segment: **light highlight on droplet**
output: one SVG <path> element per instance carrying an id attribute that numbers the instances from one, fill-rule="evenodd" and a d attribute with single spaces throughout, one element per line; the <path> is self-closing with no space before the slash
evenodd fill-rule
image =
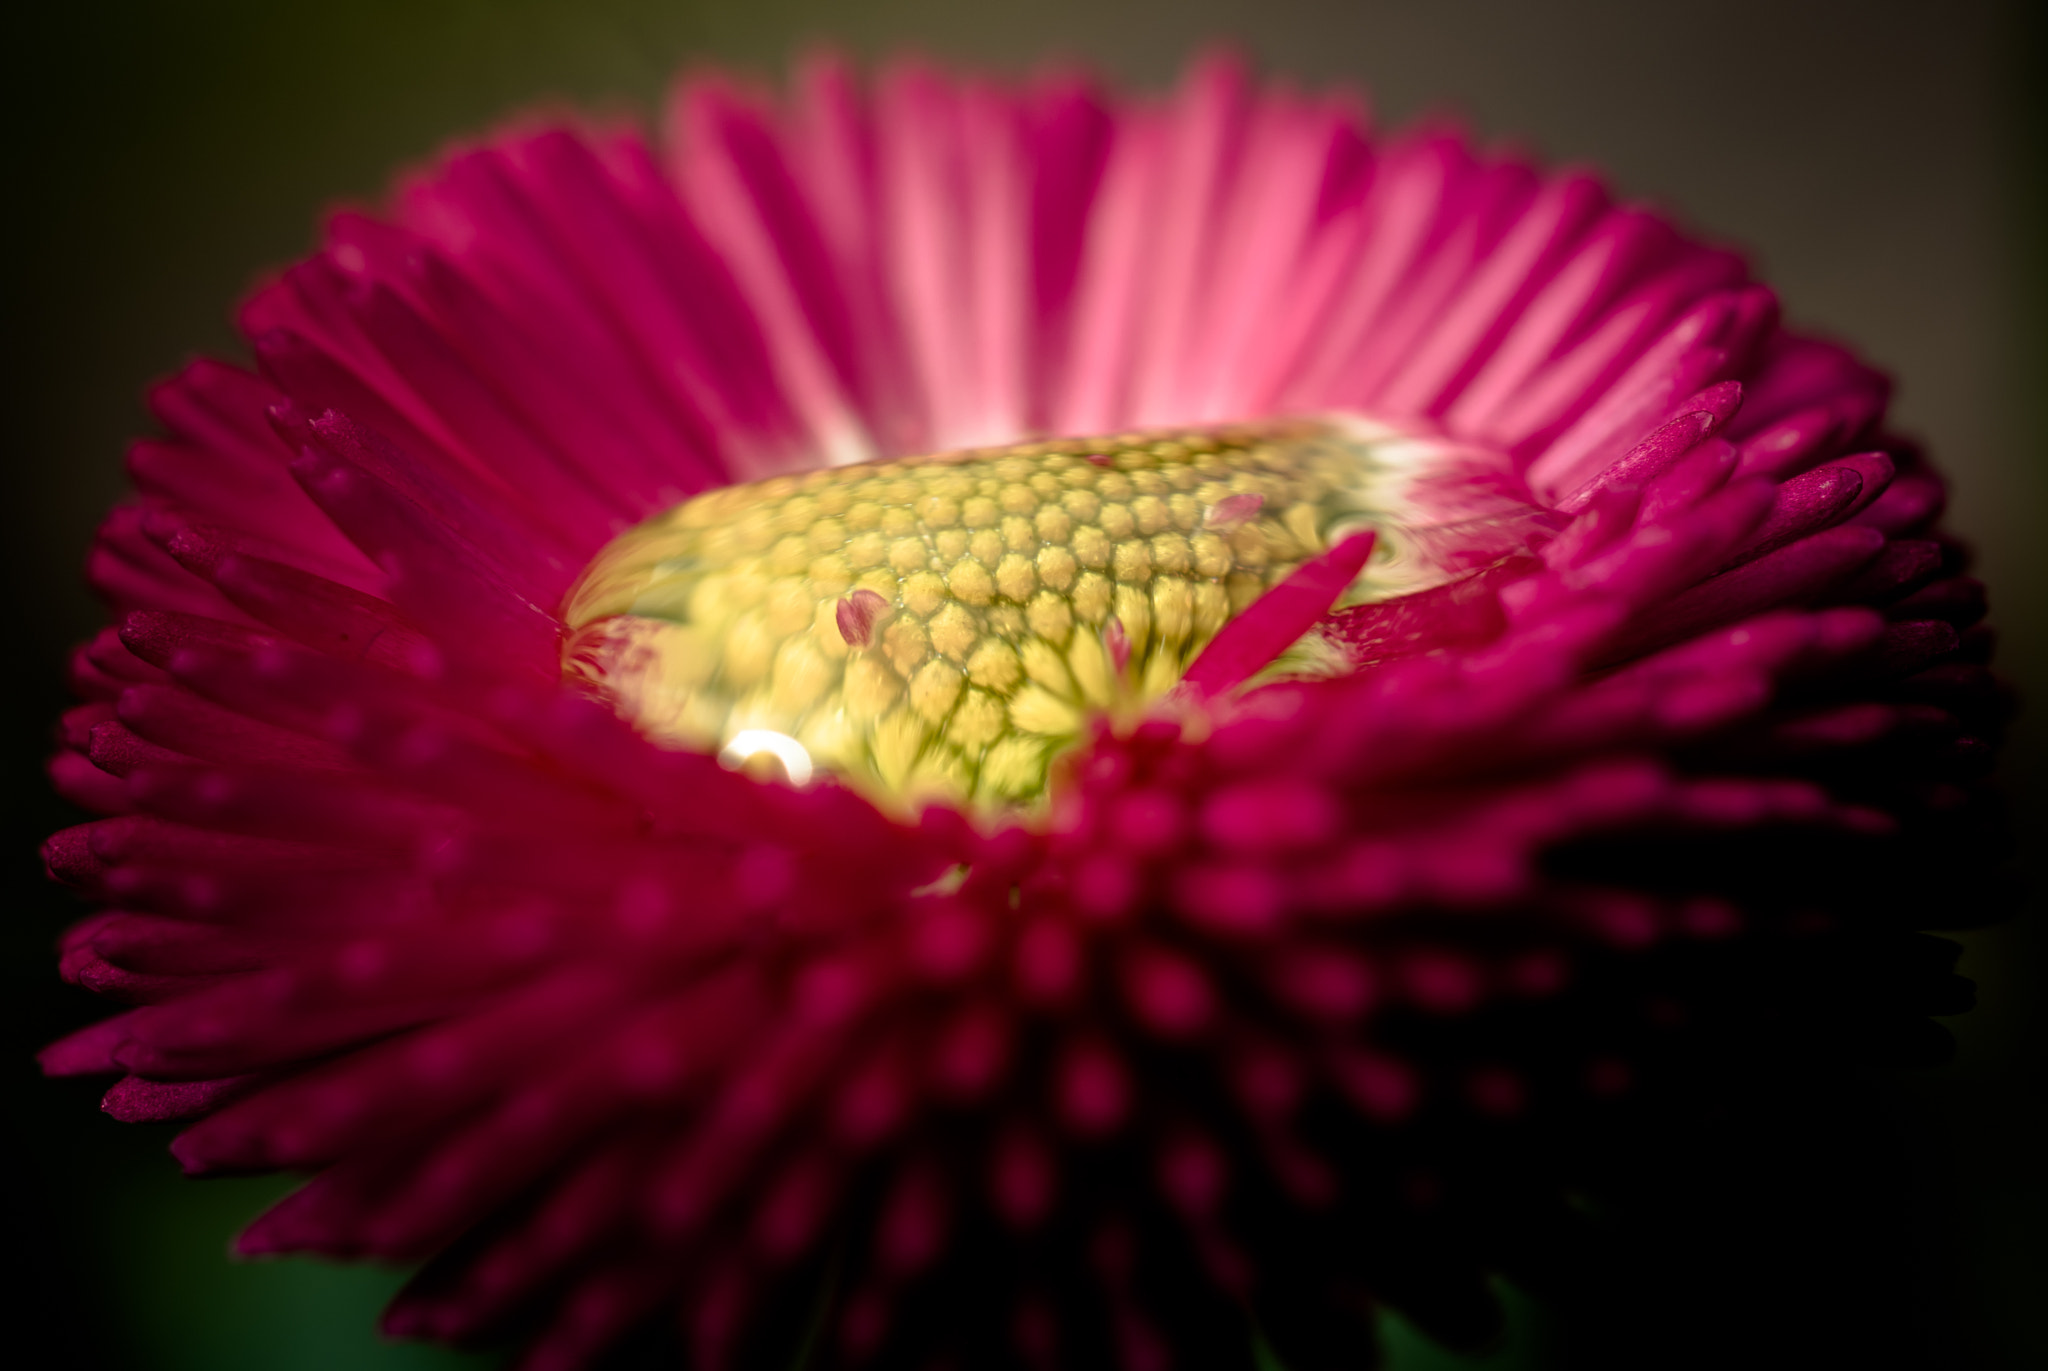
<path id="1" fill-rule="evenodd" d="M 752 759 L 763 756 L 771 756 L 779 762 L 789 782 L 797 787 L 808 784 L 814 773 L 814 766 L 808 750 L 796 739 L 784 733 L 765 729 L 745 729 L 736 734 L 718 753 L 720 762 L 730 769 L 741 770 Z"/>

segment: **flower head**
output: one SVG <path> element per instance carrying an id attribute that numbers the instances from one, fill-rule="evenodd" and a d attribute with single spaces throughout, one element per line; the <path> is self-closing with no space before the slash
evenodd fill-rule
<path id="1" fill-rule="evenodd" d="M 201 361 L 154 392 L 165 435 L 132 450 L 138 500 L 109 518 L 90 567 L 118 622 L 80 654 L 58 783 L 107 817 L 52 838 L 50 868 L 108 906 L 65 938 L 66 975 L 137 1006 L 48 1049 L 51 1072 L 125 1071 L 106 1107 L 122 1119 L 194 1119 L 173 1148 L 192 1172 L 292 1167 L 319 1173 L 242 1235 L 241 1249 L 430 1260 L 389 1317 L 401 1334 L 521 1340 L 533 1368 L 582 1365 L 644 1325 L 675 1327 L 700 1366 L 786 1355 L 810 1323 L 835 1362 L 1146 1368 L 1241 1361 L 1249 1317 L 1296 1367 L 1345 1363 L 1383 1299 L 1451 1338 L 1485 1332 L 1502 1227 L 1559 1201 L 1611 1103 L 1740 1066 L 1766 1047 L 1911 1032 L 1952 993 L 1939 953 L 1906 935 L 1965 894 L 1980 828 L 1973 780 L 1997 723 L 1978 588 L 1936 529 L 1941 481 L 1882 426 L 1885 382 L 1839 347 L 1787 332 L 1742 263 L 1601 190 L 1431 130 L 1378 140 L 1352 103 L 1252 88 L 1230 63 L 1204 63 L 1165 101 L 1124 100 L 1063 76 L 1008 88 L 901 67 L 866 94 L 825 62 L 778 102 L 703 76 L 679 88 L 662 152 L 629 131 L 528 131 L 453 154 L 403 185 L 389 218 L 337 215 L 323 247 L 244 306 L 257 371 Z"/>

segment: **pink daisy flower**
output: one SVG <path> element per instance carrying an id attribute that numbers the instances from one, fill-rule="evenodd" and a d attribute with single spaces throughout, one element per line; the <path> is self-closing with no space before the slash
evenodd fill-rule
<path id="1" fill-rule="evenodd" d="M 1057 74 L 1014 87 L 901 66 L 866 92 L 830 61 L 803 67 L 786 101 L 703 75 L 679 86 L 658 145 L 627 129 L 525 129 L 455 153 L 401 185 L 386 218 L 351 213 L 242 310 L 257 370 L 200 361 L 153 393 L 164 434 L 132 449 L 137 500 L 109 517 L 89 567 L 117 622 L 79 655 L 57 784 L 105 817 L 50 839 L 50 870 L 106 905 L 64 939 L 65 975 L 135 1006 L 46 1050 L 51 1073 L 125 1072 L 105 1106 L 123 1120 L 193 1119 L 173 1150 L 192 1173 L 288 1168 L 317 1174 L 241 1235 L 241 1250 L 428 1261 L 387 1317 L 399 1335 L 519 1342 L 529 1368 L 583 1366 L 650 1325 L 675 1332 L 699 1367 L 764 1363 L 808 1339 L 821 1365 L 1242 1366 L 1251 1325 L 1301 1371 L 1365 1354 L 1378 1301 L 1453 1339 L 1485 1335 L 1502 1225 L 1558 1207 L 1614 1111 L 1794 1044 L 1922 1043 L 1957 986 L 1916 928 L 1965 900 L 1985 827 L 1975 781 L 1999 720 L 1980 590 L 1940 532 L 1941 480 L 1883 426 L 1886 382 L 1841 347 L 1786 331 L 1741 260 L 1602 190 L 1430 128 L 1379 139 L 1354 100 L 1259 88 L 1218 60 L 1162 100 L 1127 99 Z"/>

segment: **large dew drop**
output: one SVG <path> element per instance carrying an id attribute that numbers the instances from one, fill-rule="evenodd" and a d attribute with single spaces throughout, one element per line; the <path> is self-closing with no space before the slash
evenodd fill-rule
<path id="1" fill-rule="evenodd" d="M 598 691 L 649 736 L 773 774 L 816 768 L 894 806 L 940 801 L 990 808 L 1029 806 L 1044 793 L 1052 760 L 1079 740 L 1092 712 L 1132 715 L 1172 688 L 1207 642 L 1257 598 L 1346 533 L 1371 527 L 1379 537 L 1373 558 L 1339 603 L 1354 604 L 1422 590 L 1526 545 L 1532 507 L 1511 496 L 1477 508 L 1438 508 L 1429 491 L 1467 480 L 1475 463 L 1511 481 L 1498 459 L 1346 418 L 1036 442 L 828 469 L 708 492 L 619 535 L 594 559 L 567 598 L 565 672 Z"/>

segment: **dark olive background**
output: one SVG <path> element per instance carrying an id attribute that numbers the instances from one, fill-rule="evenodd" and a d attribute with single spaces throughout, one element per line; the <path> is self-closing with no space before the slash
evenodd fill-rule
<path id="1" fill-rule="evenodd" d="M 1011 70 L 1054 56 L 1081 56 L 1121 81 L 1161 86 L 1205 40 L 1233 38 L 1274 74 L 1367 85 L 1385 123 L 1445 107 L 1550 159 L 1604 166 L 1625 193 L 1662 203 L 1703 233 L 1749 246 L 1796 323 L 1848 338 L 1899 378 L 1896 420 L 1929 440 L 1958 484 L 1951 522 L 1980 549 L 2010 678 L 2048 692 L 2048 578 L 2044 578 L 2043 243 L 2040 20 L 2024 3 L 1734 0 L 1722 4 L 1511 0 L 1037 0 L 705 3 L 701 0 L 366 0 L 362 3 L 72 3 L 12 12 L 6 32 L 4 457 L 10 704 L 5 714 L 4 956 L 6 965 L 9 1252 L 16 1269 L 6 1344 L 39 1368 L 437 1368 L 485 1363 L 376 1342 L 369 1320 L 395 1276 L 298 1262 L 233 1267 L 222 1256 L 226 1235 L 282 1187 L 276 1180 L 184 1183 L 163 1151 L 167 1130 L 116 1126 L 95 1110 L 101 1082 L 42 1082 L 27 1059 L 36 1046 L 100 1012 L 52 974 L 49 940 L 80 909 L 42 879 L 33 847 L 48 830 L 75 820 L 41 779 L 51 720 L 63 706 L 62 656 L 100 617 L 76 570 L 100 512 L 120 495 L 123 440 L 147 429 L 140 388 L 196 351 L 238 353 L 227 312 L 259 270 L 305 251 L 324 207 L 375 198 L 392 171 L 518 108 L 551 101 L 646 112 L 677 67 L 716 60 L 773 78 L 797 45 L 826 39 L 865 57 L 910 48 Z M 1961 1047 L 1953 1064 L 1880 1082 L 1888 1147 L 1906 1158 L 1892 1196 L 1913 1300 L 1873 1296 L 1854 1312 L 1943 1368 L 2048 1366 L 2048 1113 L 2039 918 L 1962 936 L 1981 1008 L 1951 1022 Z M 1396 1325 L 1395 1366 L 1562 1366 L 1556 1314 L 1517 1298 L 1509 1346 L 1485 1361 L 1452 1361 Z M 2042 726 L 2024 716 L 2005 760 L 2028 848 L 2042 845 Z"/>

